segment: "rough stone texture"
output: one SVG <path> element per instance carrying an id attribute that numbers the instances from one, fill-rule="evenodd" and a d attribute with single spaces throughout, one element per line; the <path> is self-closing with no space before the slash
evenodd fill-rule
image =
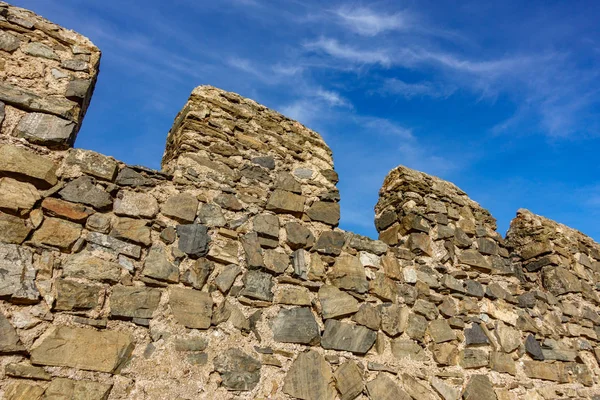
<path id="1" fill-rule="evenodd" d="M 31 351 L 31 362 L 37 365 L 64 366 L 86 370 L 113 373 L 117 372 L 133 351 L 134 345 L 131 336 L 125 333 L 113 331 L 95 331 L 90 329 L 59 326 L 50 329 L 34 346 Z"/>
<path id="2" fill-rule="evenodd" d="M 381 189 L 375 217 L 380 241 L 337 229 L 340 197 L 330 149 L 317 133 L 251 100 L 208 86 L 197 87 L 175 120 L 167 140 L 161 171 L 129 165 L 89 150 L 71 149 L 55 137 L 74 139 L 93 90 L 99 53 L 84 39 L 28 12 L 0 2 L 0 75 L 0 330 L 0 397 L 35 398 L 188 399 L 313 398 L 458 398 L 539 399 L 572 398 L 593 399 L 599 396 L 600 246 L 582 233 L 520 209 L 505 239 L 497 232 L 494 218 L 453 184 L 401 166 L 391 171 Z M 24 81 L 19 74 L 36 70 L 41 76 Z"/>

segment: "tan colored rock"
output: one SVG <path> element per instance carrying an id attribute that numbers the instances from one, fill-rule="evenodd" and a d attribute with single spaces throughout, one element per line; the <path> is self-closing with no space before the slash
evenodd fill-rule
<path id="1" fill-rule="evenodd" d="M 188 289 L 177 287 L 169 287 L 169 305 L 177 322 L 189 328 L 200 329 L 208 329 L 211 324 L 212 311 L 213 301 L 211 297 L 208 293 L 192 289 Z"/>
<path id="2" fill-rule="evenodd" d="M 349 360 L 345 362 L 337 368 L 334 374 L 337 389 L 340 393 L 340 400 L 352 400 L 362 393 L 365 386 L 363 379 L 363 372 L 354 361 Z"/>
<path id="3" fill-rule="evenodd" d="M 0 242 L 11 244 L 22 244 L 28 236 L 31 231 L 31 228 L 27 226 L 26 221 L 16 216 L 0 212 Z"/>
<path id="4" fill-rule="evenodd" d="M 107 261 L 94 256 L 90 253 L 86 252 L 82 252 L 68 257 L 63 265 L 63 272 L 64 276 L 76 278 L 84 278 L 92 280 L 104 281 L 112 283 L 116 283 L 120 280 L 121 272 L 121 268 L 119 264 Z"/>
<path id="5" fill-rule="evenodd" d="M 53 218 L 46 218 L 40 228 L 34 234 L 32 238 L 32 242 L 37 245 L 44 245 L 56 247 L 62 250 L 69 250 L 75 242 L 80 236 L 83 228 L 80 225 L 64 220 Z"/>
<path id="6" fill-rule="evenodd" d="M 311 351 L 300 353 L 289 369 L 284 381 L 283 392 L 293 397 L 308 400 L 333 400 L 336 396 L 336 392 L 333 386 L 333 376 L 330 366 L 321 354 L 312 350 Z"/>
<path id="7" fill-rule="evenodd" d="M 161 210 L 162 214 L 181 222 L 186 223 L 190 223 L 195 220 L 199 202 L 196 197 L 188 193 L 181 193 L 168 198 L 166 202 L 162 205 Z"/>
<path id="8" fill-rule="evenodd" d="M 42 207 L 45 213 L 50 216 L 67 219 L 75 222 L 84 223 L 89 216 L 95 212 L 91 209 L 80 204 L 73 203 L 55 198 L 46 198 L 42 203 Z"/>
<path id="9" fill-rule="evenodd" d="M 64 399 L 81 400 L 103 400 L 107 399 L 112 388 L 112 384 L 101 383 L 85 380 L 74 380 L 62 378 L 56 378 L 49 385 L 44 394 L 44 400 L 60 400 Z"/>
<path id="10" fill-rule="evenodd" d="M 34 384 L 33 383 L 23 382 L 16 381 L 7 386 L 4 396 L 4 400 L 41 400 L 45 390 L 43 386 Z"/>
<path id="11" fill-rule="evenodd" d="M 347 316 L 356 313 L 358 310 L 358 301 L 352 296 L 341 291 L 334 286 L 324 285 L 319 290 L 318 295 L 321 305 L 323 318 L 326 319 Z"/>
<path id="12" fill-rule="evenodd" d="M 37 201 L 41 198 L 36 188 L 31 184 L 24 182 L 20 182 L 11 178 L 0 178 L 0 209 L 8 210 L 14 213 L 24 214 L 30 211 L 34 206 Z"/>
<path id="13" fill-rule="evenodd" d="M 56 171 L 57 167 L 50 159 L 36 154 L 23 148 L 7 145 L 0 146 L 0 176 L 9 176 L 24 181 L 33 183 L 37 187 L 41 189 L 45 189 L 55 185 L 57 181 Z"/>
<path id="14" fill-rule="evenodd" d="M 117 218 L 114 224 L 110 235 L 116 238 L 148 246 L 152 245 L 151 230 L 147 225 L 147 221 L 139 219 L 123 218 Z"/>
<path id="15" fill-rule="evenodd" d="M 153 218 L 158 213 L 159 209 L 157 200 L 153 196 L 149 194 L 123 190 L 119 194 L 114 203 L 114 214 L 136 218 Z"/>
<path id="16" fill-rule="evenodd" d="M 304 206 L 306 199 L 304 196 L 299 195 L 289 192 L 282 190 L 276 189 L 271 195 L 267 204 L 266 209 L 272 211 L 279 213 L 284 213 L 299 214 L 304 211 Z"/>
<path id="17" fill-rule="evenodd" d="M 332 284 L 342 289 L 352 290 L 361 293 L 367 292 L 369 288 L 364 268 L 357 257 L 350 255 L 344 254 L 337 258 L 335 264 L 328 274 Z"/>
<path id="18" fill-rule="evenodd" d="M 116 373 L 128 359 L 134 348 L 134 344 L 130 335 L 122 332 L 108 330 L 104 331 L 97 331 L 90 329 L 61 326 L 53 326 L 35 343 L 31 351 L 31 362 L 36 365 L 63 366 L 86 370 L 112 373 Z"/>
<path id="19" fill-rule="evenodd" d="M 563 383 L 569 382 L 568 376 L 562 363 L 551 363 L 536 361 L 523 361 L 523 370 L 526 376 L 535 379 L 539 379 Z"/>
<path id="20" fill-rule="evenodd" d="M 411 400 L 411 397 L 405 391 L 401 389 L 395 381 L 385 373 L 380 372 L 375 379 L 372 380 L 367 383 L 367 391 L 371 399 L 376 400 Z"/>

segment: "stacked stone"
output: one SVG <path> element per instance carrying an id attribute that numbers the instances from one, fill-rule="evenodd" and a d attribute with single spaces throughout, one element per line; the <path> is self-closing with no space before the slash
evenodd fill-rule
<path id="1" fill-rule="evenodd" d="M 599 314 L 596 298 L 599 245 L 582 235 L 545 219 L 521 211 L 513 223 L 506 243 L 497 232 L 494 218 L 453 184 L 400 166 L 386 178 L 376 210 L 380 241 L 339 230 L 339 198 L 331 152 L 319 135 L 298 123 L 239 95 L 203 85 L 195 90 L 169 133 L 162 172 L 125 164 L 94 152 L 19 138 L 3 126 L 0 137 L 0 367 L 0 397 L 8 399 L 165 399 L 295 398 L 306 399 L 519 399 L 596 398 L 600 396 L 597 339 Z M 38 22 L 38 17 L 2 4 L 7 25 L 18 13 Z"/>
<path id="2" fill-rule="evenodd" d="M 0 134 L 22 138 L 30 142 L 58 149 L 65 149 L 73 145 L 91 98 L 100 62 L 100 51 L 86 38 L 72 31 L 67 30 L 40 17 L 29 11 L 0 2 Z"/>

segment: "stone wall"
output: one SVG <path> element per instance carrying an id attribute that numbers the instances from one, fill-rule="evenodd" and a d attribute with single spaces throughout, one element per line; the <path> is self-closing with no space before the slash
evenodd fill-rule
<path id="1" fill-rule="evenodd" d="M 71 148 L 97 77 L 99 52 L 88 40 L 25 11 L 0 3 L 0 53 L 4 62 L 0 99 L 5 102 L 6 117 L 0 126 L 0 395 L 7 399 L 228 399 L 232 398 L 315 399 L 599 399 L 598 300 L 599 245 L 577 231 L 520 210 L 505 240 L 497 232 L 494 218 L 453 184 L 401 166 L 390 172 L 381 189 L 375 221 L 381 240 L 373 240 L 339 229 L 339 197 L 331 151 L 317 133 L 253 101 L 209 86 L 196 87 L 168 134 L 162 172 L 129 165 L 91 151 Z M 22 120 L 37 113 L 70 121 L 75 129 L 65 137 L 58 123 L 21 124 Z M 60 60 L 34 58 L 25 52 L 26 44 L 44 43 Z M 66 87 L 77 78 L 89 82 L 79 102 L 66 95 Z M 68 116 L 30 105 L 77 103 Z M 75 59 L 88 63 L 88 73 L 65 71 L 62 62 Z M 17 77 L 22 64 L 44 72 L 26 79 Z M 31 134 L 20 134 L 19 125 L 34 126 Z M 56 79 L 53 69 L 73 76 Z"/>

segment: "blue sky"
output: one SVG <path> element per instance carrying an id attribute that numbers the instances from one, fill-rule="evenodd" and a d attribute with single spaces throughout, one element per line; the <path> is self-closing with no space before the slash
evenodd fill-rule
<path id="1" fill-rule="evenodd" d="M 440 0 L 348 2 L 244 0 L 195 1 L 119 0 L 16 0 L 11 3 L 33 10 L 49 19 L 88 36 L 103 52 L 101 71 L 94 97 L 76 145 L 108 154 L 126 162 L 159 168 L 166 136 L 174 118 L 195 86 L 206 83 L 250 97 L 299 121 L 322 134 L 333 151 L 342 199 L 342 228 L 375 237 L 373 210 L 383 178 L 391 168 L 401 164 L 453 181 L 496 217 L 502 235 L 519 207 L 567 224 L 600 241 L 600 167 L 598 162 L 600 148 L 600 2 L 596 1 L 444 1 Z"/>

